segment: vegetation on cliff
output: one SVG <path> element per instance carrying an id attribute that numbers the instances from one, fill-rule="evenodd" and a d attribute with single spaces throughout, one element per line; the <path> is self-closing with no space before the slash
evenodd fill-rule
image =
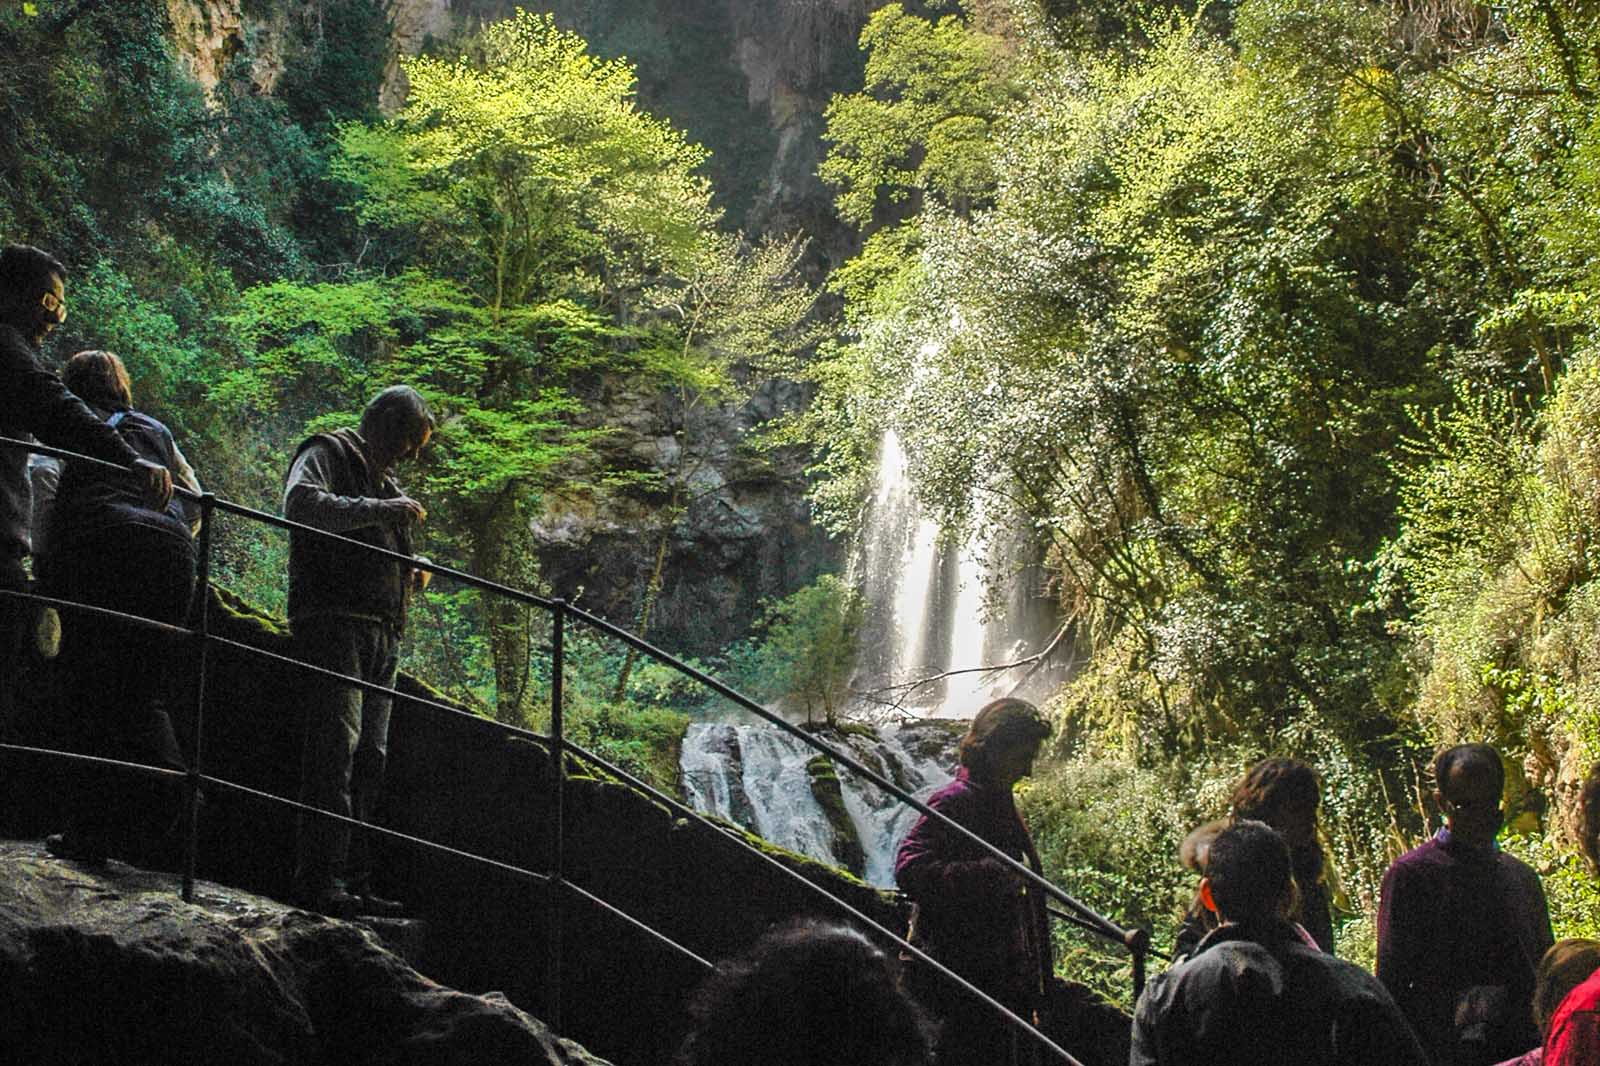
<path id="1" fill-rule="evenodd" d="M 1017 4 L 1007 40 L 1032 71 L 1021 89 L 979 63 L 947 83 L 927 72 L 997 52 L 992 27 L 947 16 L 887 42 L 883 30 L 917 16 L 891 3 L 862 34 L 877 80 L 832 107 L 830 164 L 843 211 L 870 231 L 862 257 L 840 272 L 852 328 L 813 370 L 820 401 L 792 428 L 824 448 L 818 501 L 849 523 L 879 434 L 892 427 L 910 454 L 919 496 L 953 528 L 974 520 L 974 485 L 1007 497 L 1047 540 L 1054 592 L 1088 662 L 1056 701 L 1071 748 L 1123 770 L 1195 817 L 1216 813 L 1225 782 L 1265 751 L 1303 754 L 1324 772 L 1331 839 L 1355 913 L 1369 913 L 1385 859 L 1422 829 L 1424 764 L 1437 743 L 1491 739 L 1541 792 L 1518 788 L 1510 798 L 1536 808 L 1600 752 L 1591 713 L 1589 542 L 1600 478 L 1591 467 L 1597 114 L 1599 19 L 1583 5 L 1244 1 L 1195 13 L 1170 4 Z M 1034 786 L 1042 832 L 1106 821 L 1085 816 L 1105 799 L 1073 763 Z M 875 158 L 923 194 L 896 218 L 864 213 L 855 168 Z M 1153 833 L 1134 787 L 1112 817 L 1172 867 L 1173 826 Z M 1145 861 L 1112 842 L 1088 865 L 1076 844 L 1061 855 L 1072 869 L 1140 869 Z M 977 144 L 958 171 L 927 175 L 942 157 L 932 137 L 972 130 Z M 888 132 L 858 116 L 915 107 L 923 119 Z M 1083 890 L 1112 909 L 1135 906 L 1128 884 Z M 985 85 L 1004 108 L 975 111 L 971 98 Z"/>

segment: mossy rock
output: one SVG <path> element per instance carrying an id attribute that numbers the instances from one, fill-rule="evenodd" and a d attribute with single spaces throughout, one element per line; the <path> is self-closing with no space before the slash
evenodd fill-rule
<path id="1" fill-rule="evenodd" d="M 866 861 L 865 852 L 845 804 L 841 785 L 835 768 L 827 756 L 819 754 L 807 761 L 807 772 L 812 794 L 822 808 L 833 832 L 833 850 L 847 870 L 858 877 L 864 873 Z"/>

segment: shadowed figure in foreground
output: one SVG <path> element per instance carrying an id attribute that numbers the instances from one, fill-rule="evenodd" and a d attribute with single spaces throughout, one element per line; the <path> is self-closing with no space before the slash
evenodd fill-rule
<path id="1" fill-rule="evenodd" d="M 761 937 L 747 954 L 723 962 L 695 994 L 689 1010 L 695 1024 L 674 1060 L 674 1066 L 733 1066 L 738 1063 L 777 1066 L 928 1066 L 931 1027 L 919 1008 L 898 987 L 890 959 L 860 933 L 845 926 L 810 920 L 784 926 Z"/>

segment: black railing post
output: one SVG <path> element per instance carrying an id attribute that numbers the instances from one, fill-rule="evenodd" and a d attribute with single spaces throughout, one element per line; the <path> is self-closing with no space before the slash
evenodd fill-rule
<path id="1" fill-rule="evenodd" d="M 192 626 L 198 646 L 198 662 L 191 744 L 185 788 L 182 829 L 183 839 L 182 897 L 185 902 L 193 902 L 198 846 L 198 820 L 202 769 L 201 762 L 205 704 L 210 652 L 209 613 L 212 535 L 215 501 L 214 493 L 204 493 L 200 499 L 201 512 L 196 583 L 196 614 Z"/>
<path id="2" fill-rule="evenodd" d="M 565 752 L 563 710 L 564 692 L 564 635 L 567 607 L 565 599 L 556 599 L 552 611 L 552 659 L 550 749 L 552 772 L 552 849 L 547 920 L 549 924 L 547 1014 L 546 1022 L 556 1034 L 561 1031 L 563 949 L 565 850 L 564 826 L 565 786 Z"/>
<path id="3" fill-rule="evenodd" d="M 1149 949 L 1150 935 L 1145 929 L 1132 928 L 1127 931 L 1124 941 L 1132 956 L 1133 1001 L 1136 1005 L 1143 992 L 1146 981 L 1146 960 Z"/>

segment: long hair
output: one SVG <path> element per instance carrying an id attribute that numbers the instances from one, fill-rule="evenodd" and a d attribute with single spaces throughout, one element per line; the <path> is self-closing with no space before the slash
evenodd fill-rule
<path id="1" fill-rule="evenodd" d="M 933 1028 L 921 1009 L 901 990 L 888 957 L 854 928 L 813 919 L 799 921 L 766 933 L 744 954 L 721 963 L 694 995 L 688 1009 L 694 1025 L 673 1061 L 678 1066 L 928 1066 Z"/>
<path id="2" fill-rule="evenodd" d="M 1320 806 L 1320 783 L 1315 771 L 1301 760 L 1278 756 L 1262 760 L 1253 766 L 1236 786 L 1231 798 L 1232 814 L 1235 820 L 1256 820 L 1274 824 L 1274 813 L 1288 809 L 1315 810 Z"/>
<path id="3" fill-rule="evenodd" d="M 62 381 L 70 391 L 90 405 L 104 410 L 115 411 L 132 409 L 133 403 L 130 378 L 123 362 L 112 352 L 100 350 L 79 351 L 70 357 L 62 371 Z"/>
<path id="4" fill-rule="evenodd" d="M 1038 709 L 1027 701 L 1010 697 L 993 700 L 980 710 L 959 745 L 959 759 L 961 764 L 980 777 L 988 771 L 988 751 L 1027 742 L 1040 741 L 1051 734 L 1051 726 Z"/>

